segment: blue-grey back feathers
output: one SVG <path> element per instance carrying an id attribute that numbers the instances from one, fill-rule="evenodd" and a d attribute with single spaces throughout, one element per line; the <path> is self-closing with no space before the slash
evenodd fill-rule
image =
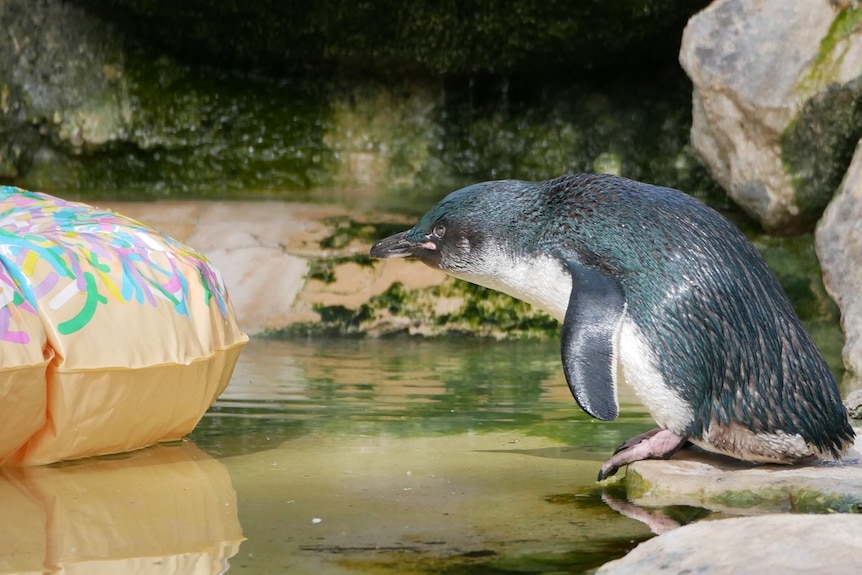
<path id="1" fill-rule="evenodd" d="M 431 209 L 414 228 L 377 243 L 371 253 L 377 257 L 413 256 L 454 275 L 534 302 L 563 320 L 562 360 L 569 387 L 584 410 L 601 420 L 617 417 L 616 377 L 621 325 L 629 331 L 628 349 L 650 357 L 622 360 L 649 375 L 643 393 L 657 389 L 680 411 L 673 432 L 697 440 L 724 428 L 732 442 L 751 434 L 798 437 L 815 451 L 840 455 L 853 438 L 832 374 L 799 320 L 779 284 L 751 243 L 725 218 L 697 200 L 678 191 L 608 175 L 576 174 L 542 182 L 503 181 L 482 183 L 454 192 Z M 742 436 L 732 434 L 734 429 L 744 429 Z"/>

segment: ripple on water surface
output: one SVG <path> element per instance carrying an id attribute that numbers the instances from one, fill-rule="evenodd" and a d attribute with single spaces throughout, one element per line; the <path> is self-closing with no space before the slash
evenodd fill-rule
<path id="1" fill-rule="evenodd" d="M 194 432 L 192 441 L 227 467 L 237 492 L 240 523 L 247 539 L 230 564 L 242 572 L 413 573 L 582 572 L 620 555 L 650 535 L 648 528 L 609 509 L 593 481 L 601 461 L 623 440 L 652 426 L 651 421 L 632 396 L 623 396 L 623 417 L 610 424 L 593 421 L 574 404 L 562 373 L 557 342 L 496 342 L 467 339 L 422 340 L 403 338 L 296 342 L 253 340 L 244 351 L 230 386 Z"/>

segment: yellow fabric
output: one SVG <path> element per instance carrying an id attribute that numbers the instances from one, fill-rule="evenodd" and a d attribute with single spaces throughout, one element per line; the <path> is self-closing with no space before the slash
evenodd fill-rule
<path id="1" fill-rule="evenodd" d="M 221 278 L 205 257 L 140 223 L 114 213 L 15 188 L 0 186 L 0 464 L 30 465 L 141 448 L 159 441 L 176 439 L 191 431 L 209 406 L 227 385 L 241 348 L 248 338 L 240 331 Z"/>

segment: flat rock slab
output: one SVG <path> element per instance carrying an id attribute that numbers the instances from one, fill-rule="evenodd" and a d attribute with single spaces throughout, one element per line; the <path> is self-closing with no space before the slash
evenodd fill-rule
<path id="1" fill-rule="evenodd" d="M 781 573 L 786 574 L 841 574 L 858 572 L 859 559 L 862 554 L 862 516 L 849 514 L 815 515 L 799 515 L 775 514 L 698 522 L 682 527 L 640 544 L 623 558 L 607 563 L 597 570 L 596 575 L 636 575 L 659 573 L 696 573 L 700 575 Z"/>
<path id="2" fill-rule="evenodd" d="M 855 512 L 862 508 L 862 440 L 859 436 L 862 430 L 856 428 L 857 442 L 841 462 L 816 462 L 811 464 L 794 466 L 750 464 L 692 449 L 681 450 L 670 460 L 650 460 L 637 462 L 630 465 L 623 480 L 629 501 L 637 506 L 656 507 L 672 505 L 690 505 L 738 515 L 745 515 L 784 511 L 823 513 L 832 511 Z"/>
<path id="3" fill-rule="evenodd" d="M 141 221 L 204 254 L 219 270 L 227 287 L 241 328 L 251 336 L 282 328 L 295 322 L 320 320 L 314 305 L 337 305 L 355 308 L 384 291 L 397 281 L 408 287 L 425 287 L 440 284 L 446 275 L 417 262 L 393 261 L 376 262 L 374 266 L 361 266 L 349 262 L 338 265 L 338 280 L 328 283 L 309 278 L 311 263 L 367 254 L 370 244 L 355 239 L 337 249 L 324 249 L 320 242 L 336 233 L 336 220 L 368 219 L 368 215 L 355 213 L 337 206 L 281 202 L 166 201 L 162 202 L 107 202 L 100 205 Z M 379 216 L 390 222 L 393 216 Z"/>

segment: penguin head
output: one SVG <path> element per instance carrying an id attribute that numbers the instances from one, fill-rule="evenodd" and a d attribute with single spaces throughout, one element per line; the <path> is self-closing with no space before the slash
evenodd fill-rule
<path id="1" fill-rule="evenodd" d="M 380 240 L 371 248 L 370 255 L 377 258 L 413 257 L 432 267 L 454 275 L 473 273 L 489 263 L 489 256 L 509 244 L 517 233 L 517 215 L 512 200 L 520 195 L 528 183 L 510 180 L 481 183 L 464 188 L 450 194 L 429 210 L 414 227 Z"/>

